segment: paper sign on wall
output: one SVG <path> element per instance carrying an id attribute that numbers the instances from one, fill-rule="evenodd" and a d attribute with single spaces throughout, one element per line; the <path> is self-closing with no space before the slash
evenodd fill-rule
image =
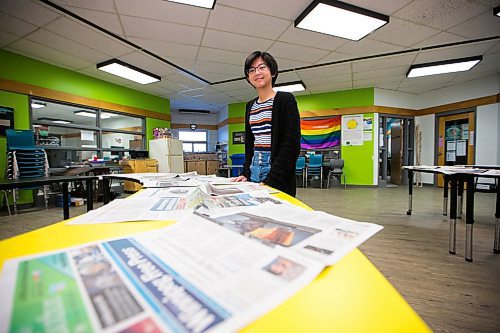
<path id="1" fill-rule="evenodd" d="M 342 127 L 341 125 L 342 130 L 341 137 L 343 146 L 358 145 L 363 145 L 363 115 L 351 115 L 347 116 L 342 116 Z"/>

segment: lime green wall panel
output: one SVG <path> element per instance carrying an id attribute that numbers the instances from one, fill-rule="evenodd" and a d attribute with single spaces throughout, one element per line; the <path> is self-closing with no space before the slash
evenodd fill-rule
<path id="1" fill-rule="evenodd" d="M 233 123 L 228 124 L 228 158 L 233 154 L 240 154 L 245 152 L 245 144 L 232 144 L 232 132 L 240 132 L 245 130 L 244 122 L 240 123 L 232 124 Z M 228 105 L 228 118 L 236 118 L 245 116 L 246 102 L 242 102 L 244 103 L 240 103 L 232 104 Z"/>
<path id="2" fill-rule="evenodd" d="M 0 67 L 1 65 L 0 77 L 4 79 L 30 84 L 50 89 L 95 99 L 119 104 L 143 109 L 164 114 L 170 114 L 170 107 L 168 99 L 163 98 L 114 84 L 79 73 L 6 51 L 0 50 Z"/>
<path id="3" fill-rule="evenodd" d="M 340 91 L 331 92 L 316 94 L 296 96 L 297 103 L 300 111 L 320 110 L 325 109 L 340 108 L 353 107 L 370 106 L 374 105 L 374 88 L 363 88 L 365 89 L 360 89 Z"/>
<path id="4" fill-rule="evenodd" d="M 347 184 L 352 185 L 373 185 L 374 181 L 373 182 L 374 163 L 373 159 L 374 149 L 374 139 L 373 135 L 376 131 L 376 126 L 374 125 L 372 132 L 372 141 L 363 141 L 363 145 L 355 146 L 342 146 L 341 151 L 342 158 L 345 161 L 344 170 L 346 177 Z M 362 114 L 364 118 L 370 117 L 373 119 L 375 118 L 373 113 Z"/>

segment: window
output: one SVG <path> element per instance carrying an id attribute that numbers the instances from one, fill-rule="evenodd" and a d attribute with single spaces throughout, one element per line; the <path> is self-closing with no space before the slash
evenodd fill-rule
<path id="1" fill-rule="evenodd" d="M 207 152 L 207 132 L 205 131 L 179 130 L 179 140 L 183 141 L 183 152 Z"/>
<path id="2" fill-rule="evenodd" d="M 48 153 L 50 166 L 55 167 L 67 165 L 71 162 L 83 162 L 95 157 L 109 159 L 119 158 L 127 155 L 130 150 L 141 149 L 145 148 L 144 119 L 111 111 L 77 105 L 65 104 L 59 102 L 33 98 L 31 102 L 33 130 L 35 134 L 35 144 L 45 149 Z"/>

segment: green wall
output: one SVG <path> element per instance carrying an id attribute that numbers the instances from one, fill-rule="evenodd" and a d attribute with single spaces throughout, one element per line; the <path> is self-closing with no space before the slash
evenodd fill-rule
<path id="1" fill-rule="evenodd" d="M 146 136 L 146 141 L 147 139 L 146 145 L 146 147 L 149 151 L 149 140 L 153 140 L 153 129 L 156 128 L 170 128 L 171 123 L 168 121 L 152 118 L 146 118 L 146 131 L 147 129 Z"/>
<path id="2" fill-rule="evenodd" d="M 296 96 L 297 103 L 300 111 L 322 110 L 329 109 L 353 107 L 361 107 L 374 105 L 374 88 L 359 89 L 331 92 L 316 94 Z M 348 184 L 363 185 L 371 185 L 374 183 L 373 176 L 373 158 L 374 140 L 370 141 L 365 141 L 362 146 L 354 146 L 342 147 L 342 157 L 345 161 L 345 165 L 344 170 Z M 229 155 L 236 153 L 244 153 L 244 145 L 232 145 L 232 131 L 244 131 L 244 123 L 229 124 L 228 128 L 229 146 Z M 246 103 L 238 103 L 228 105 L 228 118 L 244 117 Z M 374 124 L 373 133 L 375 133 L 377 124 Z M 373 117 L 373 113 L 363 115 Z"/>

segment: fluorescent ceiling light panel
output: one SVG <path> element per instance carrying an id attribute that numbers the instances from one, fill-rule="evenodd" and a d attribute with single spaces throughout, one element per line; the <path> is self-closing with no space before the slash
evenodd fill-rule
<path id="1" fill-rule="evenodd" d="M 39 102 L 35 101 L 31 102 L 31 107 L 35 109 L 46 107 L 46 103 Z"/>
<path id="2" fill-rule="evenodd" d="M 500 6 L 498 6 L 493 9 L 493 14 L 498 17 L 500 17 Z"/>
<path id="3" fill-rule="evenodd" d="M 157 75 L 148 72 L 132 65 L 126 63 L 117 59 L 112 59 L 107 61 L 100 63 L 96 65 L 97 69 L 104 71 L 141 84 L 147 84 L 155 82 L 161 81 L 161 77 Z"/>
<path id="4" fill-rule="evenodd" d="M 96 113 L 95 112 L 85 111 L 75 111 L 74 114 L 80 116 L 90 117 L 94 118 L 96 117 Z"/>
<path id="5" fill-rule="evenodd" d="M 483 56 L 476 56 L 472 57 L 448 60 L 422 64 L 412 65 L 408 71 L 406 76 L 410 78 L 433 75 L 465 71 L 469 70 L 482 60 Z"/>
<path id="6" fill-rule="evenodd" d="M 101 112 L 100 117 L 102 119 L 108 119 L 114 116 L 116 116 L 116 115 L 109 113 L 105 112 Z"/>
<path id="7" fill-rule="evenodd" d="M 59 119 L 50 118 L 44 117 L 40 117 L 42 118 L 38 118 L 38 121 L 47 121 L 58 124 L 69 124 L 74 123 L 71 121 Z"/>
<path id="8" fill-rule="evenodd" d="M 290 82 L 277 84 L 273 87 L 273 90 L 277 92 L 279 91 L 290 92 L 294 92 L 303 91 L 306 89 L 305 84 L 301 81 L 292 81 L 294 82 Z"/>
<path id="9" fill-rule="evenodd" d="M 173 2 L 190 5 L 200 7 L 211 9 L 213 9 L 215 5 L 216 0 L 168 0 L 169 2 Z"/>
<path id="10" fill-rule="evenodd" d="M 306 9 L 295 21 L 295 27 L 357 41 L 389 22 L 389 16 L 378 13 L 362 8 L 335 0 L 314 0 Z"/>

